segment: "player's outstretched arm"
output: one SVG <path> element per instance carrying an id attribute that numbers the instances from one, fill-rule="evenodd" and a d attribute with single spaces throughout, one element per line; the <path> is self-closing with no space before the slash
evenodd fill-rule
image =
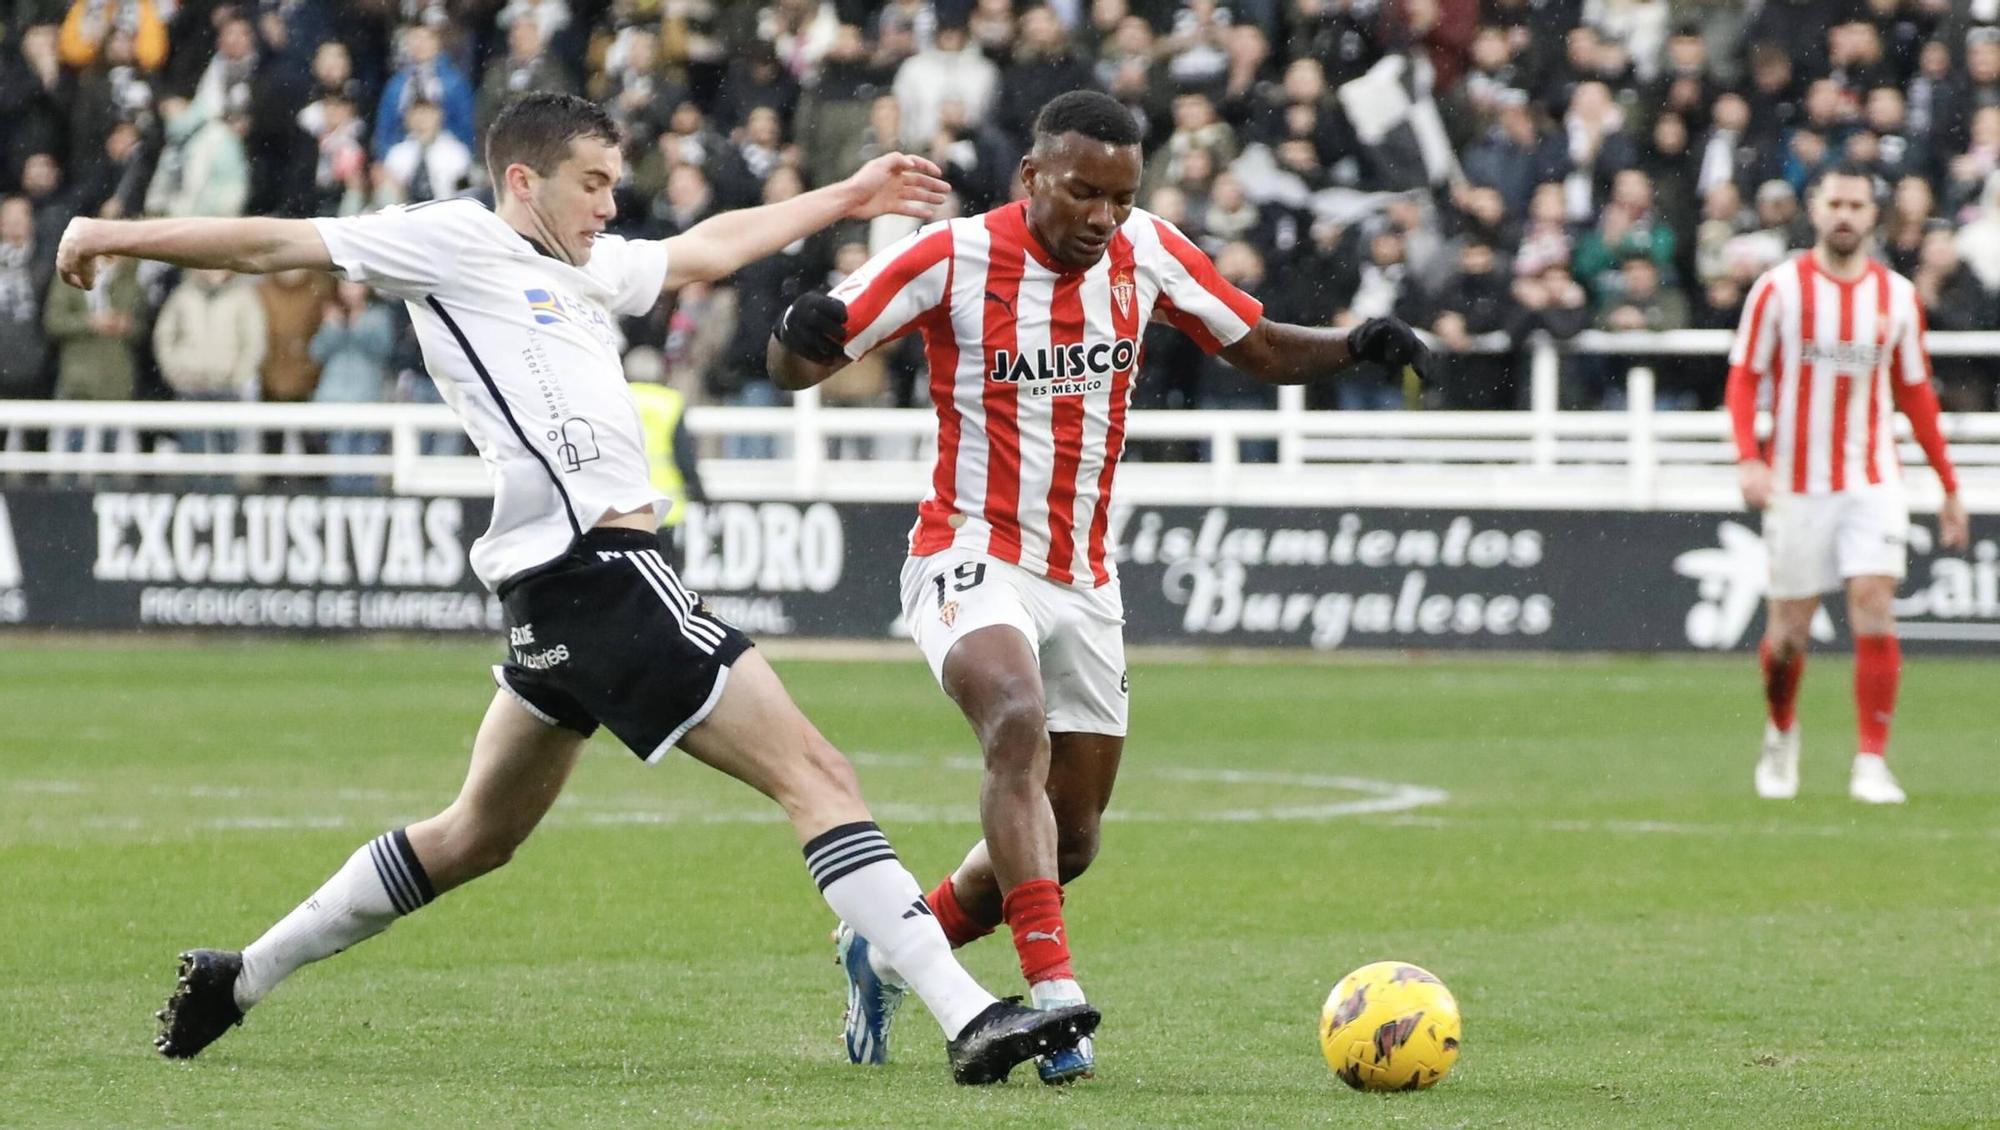
<path id="1" fill-rule="evenodd" d="M 876 158 L 843 181 L 776 203 L 719 214 L 666 241 L 669 267 L 663 288 L 669 292 L 694 281 L 712 281 L 727 277 L 746 264 L 774 253 L 843 219 L 869 219 L 889 213 L 927 220 L 945 199 L 950 186 L 939 178 L 940 168 L 923 158 L 893 152 Z"/>
<path id="2" fill-rule="evenodd" d="M 185 268 L 230 270 L 243 273 L 266 273 L 298 268 L 326 271 L 333 269 L 332 257 L 313 223 L 305 219 L 243 218 L 196 218 L 133 220 L 72 219 L 58 245 L 57 268 L 64 282 L 83 290 L 93 285 L 100 261 L 108 257 L 130 257 L 157 260 Z"/>
<path id="3" fill-rule="evenodd" d="M 1372 318 L 1350 328 L 1307 327 L 1260 318 L 1243 337 L 1219 352 L 1232 365 L 1261 382 L 1272 384 L 1300 384 L 1338 374 L 1365 360 L 1396 368 L 1413 367 L 1421 379 L 1429 380 L 1434 355 L 1410 327 L 1396 318 Z"/>

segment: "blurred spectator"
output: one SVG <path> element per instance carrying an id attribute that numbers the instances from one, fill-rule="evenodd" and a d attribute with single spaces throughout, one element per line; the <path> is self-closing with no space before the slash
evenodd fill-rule
<path id="1" fill-rule="evenodd" d="M 753 110 L 762 107 L 774 110 L 782 121 L 791 122 L 802 94 L 799 82 L 781 67 L 773 47 L 769 43 L 758 42 L 730 61 L 724 79 L 714 98 L 713 116 L 722 129 L 733 130 L 745 123 Z"/>
<path id="2" fill-rule="evenodd" d="M 52 277 L 52 258 L 38 253 L 31 206 L 23 196 L 10 196 L 0 200 L 0 400 L 38 398 L 48 394 L 44 373 L 48 342 L 42 325 L 42 301 Z"/>
<path id="3" fill-rule="evenodd" d="M 398 66 L 384 88 L 374 119 L 375 129 L 372 150 L 379 160 L 405 135 L 407 107 L 414 101 L 429 101 L 443 109 L 444 127 L 469 149 L 476 144 L 475 99 L 473 89 L 459 68 L 448 58 L 442 56 L 437 30 L 422 24 L 406 27 L 400 35 Z"/>
<path id="4" fill-rule="evenodd" d="M 1017 177 L 1019 150 L 994 127 L 969 121 L 962 103 L 952 100 L 942 105 L 939 128 L 926 154 L 937 164 L 961 201 L 965 212 L 982 212 L 1006 202 Z"/>
<path id="5" fill-rule="evenodd" d="M 2000 329 L 2000 314 L 1996 314 L 1995 296 L 1959 258 L 1958 248 L 1950 232 L 1940 227 L 1926 233 L 1918 265 L 1912 277 L 1932 331 L 1972 331 Z M 1989 358 L 1939 357 L 1935 363 L 1936 376 L 1947 411 L 1991 411 L 2000 406 L 1995 397 L 1996 381 Z"/>
<path id="6" fill-rule="evenodd" d="M 540 90 L 574 93 L 576 88 L 567 71 L 544 51 L 545 33 L 537 19 L 521 18 L 507 24 L 507 54 L 489 62 L 476 96 L 475 115 L 476 137 L 484 138 L 490 124 L 508 98 L 525 92 Z M 622 84 L 606 98 L 607 104 L 616 107 L 621 126 L 629 131 L 632 120 L 653 122 L 657 127 L 665 125 L 665 111 L 657 111 L 657 118 L 648 117 L 653 111 L 652 58 L 644 61 L 644 86 Z M 642 52 L 652 56 L 658 42 L 650 37 L 635 39 L 633 59 Z M 628 67 L 624 74 L 633 74 L 634 67 Z"/>
<path id="7" fill-rule="evenodd" d="M 1353 326 L 1374 317 L 1396 316 L 1421 321 L 1423 295 L 1413 279 L 1406 257 L 1406 243 L 1403 234 L 1386 225 L 1369 238 L 1367 258 L 1360 267 L 1356 288 L 1341 306 L 1332 323 L 1338 326 Z M 1363 364 L 1351 369 L 1333 388 L 1334 403 L 1340 410 L 1376 410 L 1400 408 L 1405 404 L 1400 374 L 1387 373 L 1378 366 Z"/>
<path id="8" fill-rule="evenodd" d="M 253 100 L 252 93 L 260 62 L 255 34 L 251 22 L 231 9 L 220 9 L 214 54 L 196 86 L 192 100 L 207 106 L 211 113 L 218 117 L 247 112 Z"/>
<path id="9" fill-rule="evenodd" d="M 1741 195 L 1733 181 L 1722 181 L 1703 200 L 1701 218 L 1695 229 L 1695 279 L 1703 286 L 1732 273 L 1729 254 L 1731 242 L 1750 229 L 1752 216 L 1743 206 Z"/>
<path id="10" fill-rule="evenodd" d="M 832 257 L 827 245 L 828 233 L 823 232 L 794 243 L 775 254 L 745 265 L 729 280 L 736 292 L 735 329 L 708 390 L 716 398 L 731 402 L 744 398 L 750 386 L 769 383 L 764 370 L 765 345 L 780 313 L 801 293 L 820 284 L 828 272 Z M 775 203 L 800 195 L 804 186 L 796 170 L 781 166 L 765 184 L 763 203 Z M 774 398 L 767 389 L 750 391 L 749 402 L 771 403 Z"/>
<path id="11" fill-rule="evenodd" d="M 1646 253 L 1630 253 L 1621 261 L 1615 286 L 1607 286 L 1597 322 L 1599 330 L 1659 332 L 1686 328 L 1689 318 L 1688 302 L 1677 287 L 1663 285 L 1660 266 Z"/>
<path id="12" fill-rule="evenodd" d="M 100 269 L 95 285 L 85 292 L 56 279 L 48 293 L 44 309 L 44 327 L 49 344 L 54 346 L 58 354 L 55 396 L 60 399 L 130 400 L 135 390 L 136 372 L 133 345 L 141 324 L 143 297 L 134 260 L 120 258 Z M 68 449 L 79 450 L 76 436 Z"/>
<path id="13" fill-rule="evenodd" d="M 25 177 L 24 166 L 33 154 L 66 155 L 71 147 L 69 135 L 70 115 L 66 108 L 66 84 L 56 46 L 56 27 L 43 24 L 25 27 L 18 38 L 18 54 L 0 61 L 0 105 L 6 108 L 7 128 L 0 131 L 0 175 Z"/>
<path id="14" fill-rule="evenodd" d="M 966 22 L 971 41 L 989 58 L 998 62 L 1011 56 L 1017 31 L 1012 0 L 976 0 Z"/>
<path id="15" fill-rule="evenodd" d="M 1142 195 L 1161 185 L 1197 183 L 1204 188 L 1219 168 L 1235 157 L 1237 142 L 1236 134 L 1218 115 L 1212 101 L 1205 93 L 1191 92 L 1174 97 L 1172 109 L 1173 131 L 1147 161 L 1142 179 Z"/>
<path id="16" fill-rule="evenodd" d="M 365 127 L 358 117 L 354 102 L 342 94 L 330 94 L 316 101 L 301 114 L 301 121 L 314 123 L 310 128 L 315 139 L 314 190 L 317 215 L 347 215 L 361 209 L 369 192 L 369 163 L 365 141 Z"/>
<path id="17" fill-rule="evenodd" d="M 758 38 L 771 44 L 777 57 L 787 73 L 800 83 L 808 83 L 819 77 L 821 63 L 833 49 L 840 32 L 841 23 L 835 4 L 826 0 L 779 0 L 759 12 Z"/>
<path id="18" fill-rule="evenodd" d="M 829 184 L 844 178 L 864 163 L 859 156 L 878 101 L 894 110 L 894 98 L 880 93 L 887 85 L 887 76 L 874 67 L 860 28 L 850 23 L 838 26 L 831 48 L 821 61 L 817 83 L 802 99 L 793 130 L 804 141 L 804 170 L 810 183 Z M 882 135 L 893 149 L 900 135 L 895 128 Z"/>
<path id="19" fill-rule="evenodd" d="M 1720 95 L 1712 104 L 1709 129 L 1699 145 L 1695 192 L 1705 199 L 1720 183 L 1732 183 L 1742 192 L 1768 178 L 1773 169 L 1770 160 L 1750 132 L 1751 116 L 1748 102 L 1742 95 L 1731 92 Z"/>
<path id="20" fill-rule="evenodd" d="M 61 171 L 53 156 L 46 153 L 33 153 L 25 160 L 20 173 L 20 188 L 32 210 L 37 254 L 52 261 L 63 230 L 76 212 L 69 195 L 62 190 Z"/>
<path id="21" fill-rule="evenodd" d="M 165 131 L 165 145 L 144 200 L 148 215 L 172 218 L 199 216 L 242 216 L 249 192 L 249 170 L 241 132 L 247 123 L 241 116 L 227 121 L 217 116 L 211 103 L 170 96 L 159 103 Z"/>
<path id="22" fill-rule="evenodd" d="M 664 239 L 685 231 L 712 215 L 717 210 L 713 191 L 701 169 L 692 165 L 678 165 L 670 172 L 663 192 L 651 203 L 644 229 L 646 238 Z"/>
<path id="23" fill-rule="evenodd" d="M 1573 267 L 1575 276 L 1600 296 L 1616 286 L 1609 276 L 1615 272 L 1620 261 L 1632 253 L 1649 256 L 1662 273 L 1671 273 L 1675 261 L 1676 233 L 1656 212 L 1653 185 L 1647 174 L 1633 167 L 1616 173 L 1611 197 L 1602 210 L 1596 226 L 1583 234 L 1576 249 Z"/>
<path id="24" fill-rule="evenodd" d="M 1436 335 L 1443 350 L 1460 354 L 1439 367 L 1439 406 L 1451 409 L 1493 409 L 1511 407 L 1515 398 L 1510 367 L 1504 354 L 1464 353 L 1478 336 L 1504 332 L 1514 317 L 1510 280 L 1505 276 L 1497 250 L 1484 240 L 1469 239 L 1459 247 L 1457 268 L 1444 286 L 1429 296 L 1427 327 Z"/>
<path id="25" fill-rule="evenodd" d="M 1498 188 L 1511 216 L 1521 216 L 1527 213 L 1529 198 L 1538 185 L 1563 179 L 1570 167 L 1570 156 L 1559 136 L 1542 131 L 1526 93 L 1511 89 L 1496 94 L 1497 120 L 1484 137 L 1469 146 L 1462 161 L 1464 174 L 1471 182 Z"/>
<path id="26" fill-rule="evenodd" d="M 1966 266 L 1978 277 L 1982 285 L 1990 292 L 2000 292 L 2000 173 L 1986 179 L 1976 215 L 1959 229 L 1955 237 L 1955 245 Z"/>
<path id="27" fill-rule="evenodd" d="M 1566 206 L 1563 187 L 1559 182 L 1549 181 L 1536 186 L 1529 203 L 1527 221 L 1522 232 L 1514 260 L 1514 274 L 1521 276 L 1538 276 L 1552 265 L 1568 265 L 1575 255 L 1575 240 L 1566 219 Z"/>
<path id="28" fill-rule="evenodd" d="M 177 399 L 191 401 L 233 401 L 257 398 L 258 370 L 268 345 L 264 312 L 250 281 L 225 271 L 189 271 L 163 304 L 153 330 L 154 354 L 164 380 Z M 192 429 L 182 433 L 179 446 L 188 453 L 235 451 L 236 431 Z"/>
<path id="29" fill-rule="evenodd" d="M 1590 326 L 1592 318 L 1586 292 L 1571 275 L 1565 264 L 1550 264 L 1539 275 L 1517 277 L 1512 287 L 1516 306 L 1507 332 L 1516 346 L 1516 368 L 1525 363 L 1526 348 L 1536 333 L 1546 333 L 1558 340 L 1569 339 Z M 1573 361 L 1562 370 L 1560 402 L 1565 409 L 1593 406 L 1602 389 L 1595 386 L 1596 375 Z"/>
<path id="30" fill-rule="evenodd" d="M 1632 168 L 1638 159 L 1637 147 L 1626 130 L 1626 115 L 1603 82 L 1589 81 L 1577 83 L 1562 123 L 1572 170 L 1565 185 L 1570 220 L 1587 223 L 1603 206 L 1604 193 L 1620 170 Z"/>
<path id="31" fill-rule="evenodd" d="M 1884 212 L 1881 227 L 1881 242 L 1884 255 L 1893 269 L 1907 276 L 1913 275 L 1918 265 L 1923 241 L 1933 222 L 1936 212 L 1934 195 L 1929 182 L 1920 176 L 1907 175 L 1896 181 L 1890 205 Z"/>
<path id="32" fill-rule="evenodd" d="M 77 75 L 69 119 L 72 180 L 82 180 L 91 174 L 85 167 L 92 162 L 91 145 L 107 137 L 117 123 L 130 122 L 144 130 L 152 124 L 153 87 L 145 71 L 135 64 L 133 35 L 115 30 L 107 39 L 98 59 Z"/>
<path id="33" fill-rule="evenodd" d="M 675 109 L 687 96 L 685 88 L 672 80 L 658 57 L 658 38 L 650 36 L 633 37 L 618 66 L 605 68 L 600 85 L 592 92 L 634 143 L 653 138 L 666 130 Z M 522 22 L 510 29 L 508 59 L 488 72 L 480 91 L 479 126 L 481 136 L 509 96 L 532 89 L 571 89 L 567 75 L 554 65 L 543 52 L 532 23 Z"/>
<path id="34" fill-rule="evenodd" d="M 1218 4 L 1213 0 L 1185 0 L 1174 14 L 1172 27 L 1161 49 L 1168 59 L 1167 70 L 1169 78 L 1183 89 L 1214 86 L 1224 75 L 1228 66 L 1227 38 L 1232 26 L 1232 14 L 1229 8 Z"/>
<path id="35" fill-rule="evenodd" d="M 124 36 L 132 46 L 132 59 L 147 71 L 155 71 L 165 62 L 169 48 L 166 25 L 154 0 L 74 0 L 62 22 L 59 41 L 60 59 L 65 66 L 80 70 L 98 63 L 109 40 Z"/>
<path id="36" fill-rule="evenodd" d="M 389 361 L 394 342 L 394 322 L 388 309 L 375 302 L 368 286 L 343 279 L 336 285 L 334 299 L 325 305 L 321 323 L 310 342 L 310 359 L 319 366 L 319 378 L 311 399 L 327 403 L 371 403 L 386 400 L 389 389 Z M 381 436 L 373 431 L 337 430 L 326 436 L 326 451 L 332 455 L 373 455 L 381 451 Z M 374 488 L 371 476 L 334 476 L 329 484 L 334 491 L 365 492 Z"/>
<path id="37" fill-rule="evenodd" d="M 1068 35 L 1052 9 L 1044 4 L 1028 8 L 1021 16 L 1019 40 L 1001 76 L 995 120 L 1016 145 L 1024 149 L 1029 145 L 1032 122 L 1041 107 L 1058 94 L 1071 90 L 1092 88 L 1098 85 L 1089 61 L 1072 49 Z"/>
<path id="38" fill-rule="evenodd" d="M 326 306 L 334 297 L 334 281 L 328 274 L 300 269 L 272 273 L 258 279 L 255 288 L 265 316 L 268 342 L 260 368 L 259 398 L 268 402 L 294 402 L 312 399 L 320 375 L 318 363 L 311 356 L 311 341 L 323 323 Z"/>
<path id="39" fill-rule="evenodd" d="M 443 110 L 437 104 L 419 100 L 407 105 L 405 137 L 390 148 L 382 161 L 385 191 L 382 203 L 417 203 L 459 195 L 472 175 L 474 162 L 470 149 L 455 136 L 445 131 Z"/>
<path id="40" fill-rule="evenodd" d="M 969 121 L 985 117 L 994 102 L 1000 76 L 998 70 L 971 42 L 962 22 L 938 26 L 935 46 L 906 59 L 897 71 L 892 89 L 899 104 L 903 144 L 920 148 L 929 142 L 939 127 L 943 104 L 947 101 L 958 101 Z"/>
<path id="41" fill-rule="evenodd" d="M 1216 356 L 1202 356 L 1194 406 L 1204 409 L 1275 409 L 1277 402 L 1276 386 L 1255 380 Z M 1247 242 L 1234 241 L 1221 248 L 1214 258 L 1216 270 L 1223 278 L 1248 294 L 1255 295 L 1266 293 L 1266 265 L 1260 253 Z M 1269 463 L 1277 460 L 1277 442 L 1272 439 L 1241 440 L 1237 456 L 1242 462 Z"/>

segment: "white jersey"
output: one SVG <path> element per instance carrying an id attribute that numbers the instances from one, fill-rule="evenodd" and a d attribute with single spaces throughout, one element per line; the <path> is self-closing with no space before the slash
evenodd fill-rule
<path id="1" fill-rule="evenodd" d="M 652 508 L 661 519 L 670 503 L 651 483 L 643 426 L 624 376 L 614 315 L 642 315 L 658 301 L 668 266 L 664 243 L 599 235 L 586 265 L 573 267 L 545 254 L 478 201 L 459 199 L 388 209 L 362 216 L 313 220 L 339 272 L 407 302 L 426 364 L 445 402 L 452 406 L 494 478 L 494 505 L 490 527 L 471 549 L 470 565 L 488 587 L 565 555 L 574 540 L 608 514 Z"/>

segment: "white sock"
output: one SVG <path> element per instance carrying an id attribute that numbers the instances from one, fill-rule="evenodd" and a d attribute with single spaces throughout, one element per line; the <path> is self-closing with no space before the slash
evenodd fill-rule
<path id="1" fill-rule="evenodd" d="M 403 829 L 382 834 L 355 852 L 323 886 L 243 951 L 243 968 L 233 988 L 237 1005 L 246 1011 L 299 967 L 333 955 L 388 928 L 400 916 L 414 911 L 434 899 L 433 889 Z"/>
<path id="2" fill-rule="evenodd" d="M 1034 983 L 1030 989 L 1030 1001 L 1037 1009 L 1047 1009 L 1077 1004 L 1085 1002 L 1085 996 L 1078 983 L 1071 979 L 1052 979 Z"/>
<path id="3" fill-rule="evenodd" d="M 860 822 L 833 827 L 804 846 L 807 865 L 828 904 L 841 919 L 855 929 L 924 1002 L 949 1038 L 955 1038 L 978 1015 L 997 1000 L 960 967 L 925 900 L 920 885 L 900 862 L 876 823 Z"/>

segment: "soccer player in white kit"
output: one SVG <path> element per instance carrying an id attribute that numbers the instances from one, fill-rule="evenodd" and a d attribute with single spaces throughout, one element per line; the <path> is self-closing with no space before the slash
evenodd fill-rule
<path id="1" fill-rule="evenodd" d="M 1289 325 L 1265 319 L 1261 303 L 1223 279 L 1207 256 L 1169 223 L 1133 206 L 1142 167 L 1138 128 L 1128 110 L 1105 94 L 1078 90 L 1052 99 L 1037 116 L 1032 149 L 1020 167 L 1028 199 L 975 216 L 929 226 L 885 250 L 827 294 L 803 295 L 784 315 L 767 356 L 771 375 L 788 388 L 806 388 L 904 333 L 922 334 L 940 437 L 931 492 L 920 505 L 902 578 L 903 616 L 941 686 L 961 708 L 985 754 L 980 816 L 985 837 L 926 898 L 955 946 L 1008 925 L 1035 1003 L 1048 1008 L 1082 1001 L 1062 912 L 1063 884 L 1082 874 L 1094 857 L 1128 728 L 1122 604 L 1109 535 L 1110 498 L 1147 322 L 1158 316 L 1257 380 L 1296 384 L 1334 374 L 1359 361 L 1422 366 L 1429 353 L 1407 325 L 1375 318 L 1349 330 Z M 846 1039 L 854 1062 L 880 1062 L 899 992 L 872 967 L 867 939 L 843 930 L 837 947 L 851 985 Z M 1063 1083 L 1093 1072 L 1088 1041 L 1037 1062 L 1044 1082 Z"/>
<path id="2" fill-rule="evenodd" d="M 366 843 L 313 895 L 243 951 L 188 951 L 154 1046 L 169 1057 L 195 1056 L 295 969 L 367 939 L 445 892 L 503 865 L 555 801 L 591 733 L 601 724 L 650 764 L 676 747 L 774 798 L 789 815 L 813 877 L 834 912 L 884 950 L 939 1020 L 958 1082 L 993 1083 L 1029 1056 L 1073 1046 L 1096 1026 L 1094 1009 L 1057 1016 L 994 999 L 959 966 L 914 881 L 869 816 L 850 765 L 803 716 L 750 642 L 685 588 L 659 555 L 654 535 L 667 500 L 652 486 L 641 419 L 624 379 L 613 316 L 641 314 L 684 283 L 718 279 L 844 217 L 928 215 L 946 188 L 929 162 L 895 153 L 876 159 L 846 181 L 780 203 L 717 216 L 667 241 L 632 241 L 605 233 L 623 160 L 617 128 L 598 105 L 570 96 L 535 92 L 508 105 L 489 130 L 487 159 L 499 203 L 446 200 L 340 220 L 204 219 L 71 223 L 58 250 L 59 270 L 70 284 L 88 289 L 102 256 L 140 256 L 191 268 L 332 270 L 406 300 L 430 372 L 495 476 L 493 523 L 470 552 L 476 574 L 500 595 L 508 615 L 510 659 L 493 670 L 498 688 L 475 739 L 470 770 L 458 798 L 439 814 Z"/>
<path id="3" fill-rule="evenodd" d="M 1859 743 L 1850 774 L 1850 796 L 1865 803 L 1902 803 L 1906 796 L 1884 761 L 1902 666 L 1893 609 L 1896 586 L 1905 574 L 1909 518 L 1891 413 L 1900 408 L 1944 489 L 1938 540 L 1949 549 L 1968 545 L 1969 521 L 1943 435 L 1924 337 L 1926 320 L 1913 284 L 1871 256 L 1867 249 L 1877 215 L 1872 174 L 1858 167 L 1836 166 L 1821 174 L 1809 199 L 1817 240 L 1812 249 L 1767 271 L 1750 290 L 1732 352 L 1726 399 L 1738 454 L 1740 483 L 1746 505 L 1761 512 L 1770 570 L 1768 620 L 1760 652 L 1769 719 L 1753 782 L 1760 797 L 1785 800 L 1797 795 L 1800 734 L 1794 711 L 1812 623 L 1822 593 L 1844 587 L 1855 646 L 1854 695 Z M 1768 384 L 1773 427 L 1768 446 L 1760 449 L 1755 432 L 1759 388 Z"/>

